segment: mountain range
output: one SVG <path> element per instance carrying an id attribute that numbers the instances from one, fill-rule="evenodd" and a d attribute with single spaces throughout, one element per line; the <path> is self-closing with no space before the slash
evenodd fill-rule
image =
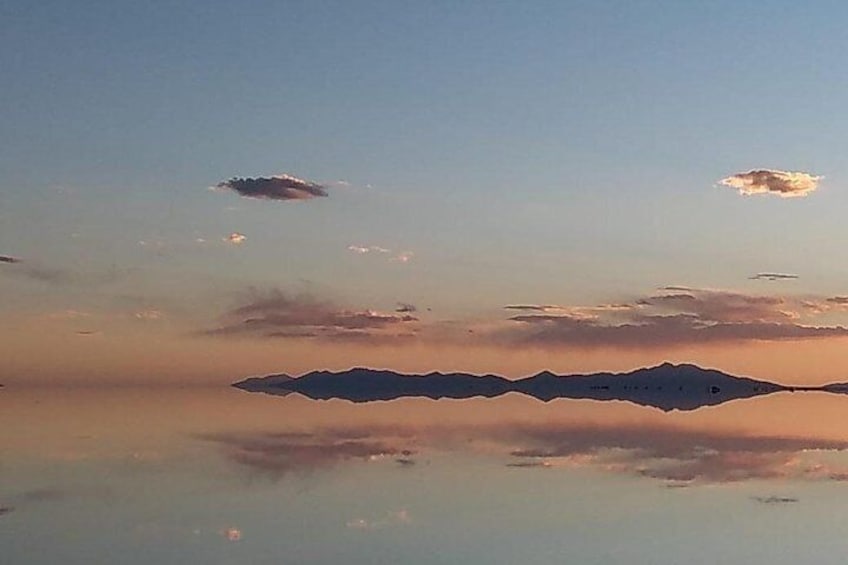
<path id="1" fill-rule="evenodd" d="M 246 391 L 278 395 L 297 393 L 315 400 L 343 399 L 358 403 L 412 397 L 463 399 L 478 397 L 497 397 L 511 392 L 524 394 L 546 402 L 558 398 L 626 401 L 663 410 L 693 410 L 701 407 L 721 404 L 729 401 L 786 391 L 816 391 L 848 394 L 848 383 L 836 383 L 819 387 L 795 387 L 730 375 L 714 369 L 706 369 L 690 364 L 664 364 L 623 373 L 600 373 L 573 375 L 558 375 L 545 371 L 522 379 L 512 380 L 496 375 L 477 375 L 462 373 L 403 374 L 388 370 L 357 368 L 339 372 L 315 371 L 296 377 L 280 374 L 249 378 L 232 385 Z"/>

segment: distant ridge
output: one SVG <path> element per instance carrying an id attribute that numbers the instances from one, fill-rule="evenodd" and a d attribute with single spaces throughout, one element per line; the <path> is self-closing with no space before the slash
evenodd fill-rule
<path id="1" fill-rule="evenodd" d="M 816 391 L 840 393 L 848 393 L 848 384 L 838 383 L 821 387 L 793 387 L 731 375 L 712 369 L 706 369 L 690 364 L 664 364 L 623 373 L 600 373 L 576 375 L 557 375 L 547 371 L 518 380 L 510 380 L 493 374 L 481 375 L 454 373 L 403 374 L 388 370 L 378 370 L 359 367 L 340 372 L 314 371 L 296 378 L 280 374 L 245 379 L 231 385 L 242 390 L 277 395 L 296 393 L 316 400 L 343 399 L 355 402 L 365 402 L 412 397 L 463 399 L 475 397 L 495 397 L 511 392 L 524 394 L 546 402 L 558 398 L 626 401 L 667 411 L 676 410 L 686 411 L 739 399 L 748 398 L 784 391 Z"/>

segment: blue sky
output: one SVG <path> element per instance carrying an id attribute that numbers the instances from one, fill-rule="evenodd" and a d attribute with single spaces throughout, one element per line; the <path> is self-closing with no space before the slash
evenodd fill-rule
<path id="1" fill-rule="evenodd" d="M 408 300 L 451 316 L 490 316 L 504 304 L 518 302 L 593 304 L 629 299 L 666 284 L 760 292 L 764 285 L 746 278 L 759 271 L 799 273 L 793 293 L 833 295 L 846 291 L 848 269 L 839 262 L 847 230 L 842 219 L 845 133 L 846 53 L 845 7 L 835 2 L 575 2 L 493 3 L 291 2 L 279 3 L 171 2 L 152 6 L 118 2 L 5 2 L 0 8 L 0 65 L 6 78 L 0 97 L 0 252 L 53 268 L 76 269 L 101 280 L 115 273 L 116 283 L 57 289 L 5 276 L 0 283 L 26 304 L 100 304 L 116 295 L 179 303 L 199 317 L 216 317 L 229 294 L 251 287 L 304 288 L 337 301 L 385 309 Z M 206 189 L 233 176 L 267 176 L 284 172 L 327 185 L 331 197 L 302 202 L 255 201 Z M 729 175 L 758 167 L 823 174 L 820 191 L 808 198 L 742 197 L 716 182 Z M 348 252 L 348 245 L 371 245 L 414 254 L 408 264 Z M 194 245 L 198 238 L 217 243 L 233 231 L 248 236 L 240 249 Z"/>

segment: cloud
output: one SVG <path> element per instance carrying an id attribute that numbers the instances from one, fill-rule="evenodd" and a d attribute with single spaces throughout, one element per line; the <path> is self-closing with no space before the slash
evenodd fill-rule
<path id="1" fill-rule="evenodd" d="M 819 182 L 823 177 L 814 175 L 804 172 L 796 172 L 764 169 L 760 169 L 732 175 L 719 181 L 721 185 L 737 189 L 742 195 L 773 194 L 783 197 L 799 197 L 806 196 L 816 190 Z"/>
<path id="2" fill-rule="evenodd" d="M 631 310 L 635 306 L 630 304 L 602 304 L 595 306 L 588 307 L 580 306 L 568 306 L 548 304 L 512 304 L 502 307 L 506 310 L 511 310 L 534 313 L 551 314 L 557 316 L 566 316 L 572 319 L 578 319 L 589 320 L 596 319 L 603 314 Z"/>
<path id="3" fill-rule="evenodd" d="M 387 254 L 391 253 L 392 249 L 374 245 L 369 246 L 357 245 L 350 245 L 346 248 L 352 252 L 359 255 L 363 255 L 372 253 Z M 415 255 L 413 251 L 406 250 L 397 253 L 389 258 L 389 261 L 404 263 L 409 263 L 413 259 Z"/>
<path id="4" fill-rule="evenodd" d="M 508 346 L 527 345 L 550 347 L 663 347 L 706 343 L 793 340 L 848 336 L 848 327 L 815 325 L 814 317 L 842 305 L 838 300 L 818 298 L 802 298 L 745 294 L 736 292 L 671 286 L 659 294 L 635 298 L 631 304 L 588 306 L 511 305 L 510 309 L 523 311 L 509 319 L 510 325 L 497 327 L 484 333 L 484 337 L 494 343 Z"/>
<path id="5" fill-rule="evenodd" d="M 269 177 L 245 178 L 235 177 L 217 184 L 215 189 L 230 189 L 245 197 L 259 199 L 264 199 L 285 201 L 290 200 L 303 200 L 328 196 L 327 188 L 322 185 L 287 174 L 282 174 Z"/>
<path id="6" fill-rule="evenodd" d="M 244 243 L 247 239 L 245 235 L 237 232 L 234 232 L 223 238 L 225 242 L 235 245 L 240 245 Z"/>
<path id="7" fill-rule="evenodd" d="M 790 497 L 777 496 L 771 495 L 773 496 L 762 497 L 764 496 L 754 496 L 750 498 L 759 503 L 771 505 L 774 504 L 785 504 L 796 503 L 800 500 L 798 498 Z"/>
<path id="8" fill-rule="evenodd" d="M 247 335 L 283 338 L 308 338 L 334 340 L 375 340 L 414 336 L 414 332 L 410 326 L 419 320 L 407 313 L 386 313 L 368 309 L 348 309 L 339 307 L 327 301 L 319 300 L 307 295 L 292 296 L 279 290 L 272 290 L 264 293 L 254 291 L 249 295 L 246 303 L 229 311 L 222 326 L 206 333 L 212 335 Z"/>
<path id="9" fill-rule="evenodd" d="M 826 299 L 828 303 L 830 303 L 842 306 L 843 305 L 848 305 L 848 296 L 837 296 L 831 297 Z"/>
<path id="10" fill-rule="evenodd" d="M 799 278 L 799 276 L 794 274 L 774 273 L 757 273 L 757 274 L 750 276 L 748 280 L 763 280 L 770 281 L 791 280 L 795 280 Z"/>
<path id="11" fill-rule="evenodd" d="M 243 535 L 241 530 L 235 527 L 230 527 L 221 531 L 221 535 L 228 541 L 232 542 L 236 542 L 242 540 Z"/>
<path id="12" fill-rule="evenodd" d="M 0 263 L 4 263 L 11 264 L 21 263 L 23 261 L 20 259 L 12 256 L 6 255 L 0 255 Z"/>
<path id="13" fill-rule="evenodd" d="M 511 304 L 503 307 L 504 309 L 509 310 L 541 312 L 555 312 L 568 310 L 565 306 L 555 305 L 529 304 Z"/>
<path id="14" fill-rule="evenodd" d="M 551 468 L 552 464 L 547 461 L 520 461 L 516 462 L 510 462 L 506 464 L 507 467 L 520 468 Z"/>
<path id="15" fill-rule="evenodd" d="M 398 254 L 391 259 L 401 263 L 407 263 L 412 260 L 414 256 L 414 252 L 410 251 L 403 251 Z"/>
<path id="16" fill-rule="evenodd" d="M 9 514 L 14 511 L 14 507 L 10 506 L 4 506 L 0 505 L 0 517 Z"/>
<path id="17" fill-rule="evenodd" d="M 353 245 L 349 245 L 347 249 L 352 252 L 358 254 L 378 253 L 383 254 L 390 253 L 391 250 L 383 247 L 374 245 L 368 246 Z"/>
<path id="18" fill-rule="evenodd" d="M 418 309 L 415 305 L 408 303 L 399 302 L 395 310 L 396 313 L 414 313 L 418 311 Z"/>
<path id="19" fill-rule="evenodd" d="M 159 320 L 165 317 L 165 313 L 160 310 L 152 309 L 146 309 L 134 313 L 134 318 L 145 321 L 152 321 Z"/>

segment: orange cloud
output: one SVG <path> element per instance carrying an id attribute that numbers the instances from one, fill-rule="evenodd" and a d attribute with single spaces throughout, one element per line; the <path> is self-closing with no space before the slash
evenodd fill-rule
<path id="1" fill-rule="evenodd" d="M 732 175 L 719 181 L 721 185 L 737 189 L 742 195 L 774 194 L 783 198 L 807 196 L 818 188 L 819 181 L 824 177 L 814 175 L 804 172 L 798 172 L 764 169 L 760 169 Z"/>

